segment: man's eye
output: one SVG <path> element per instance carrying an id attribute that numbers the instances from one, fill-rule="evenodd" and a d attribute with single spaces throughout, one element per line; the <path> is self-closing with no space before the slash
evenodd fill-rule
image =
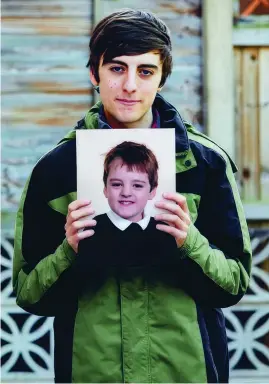
<path id="1" fill-rule="evenodd" d="M 140 74 L 144 76 L 148 76 L 153 75 L 153 72 L 145 69 L 141 69 L 143 70 L 140 70 Z"/>
<path id="2" fill-rule="evenodd" d="M 111 67 L 110 70 L 117 73 L 122 73 L 124 70 L 124 68 L 117 66 L 113 67 Z"/>

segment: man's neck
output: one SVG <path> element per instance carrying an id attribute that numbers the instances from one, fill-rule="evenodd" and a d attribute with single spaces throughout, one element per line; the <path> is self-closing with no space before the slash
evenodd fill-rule
<path id="1" fill-rule="evenodd" d="M 104 111 L 104 112 L 107 122 L 111 128 L 127 129 L 132 128 L 150 128 L 152 125 L 153 121 L 153 117 L 152 108 L 150 108 L 150 109 L 142 118 L 137 121 L 132 122 L 128 123 L 124 123 L 120 122 L 111 115 L 105 110 Z"/>

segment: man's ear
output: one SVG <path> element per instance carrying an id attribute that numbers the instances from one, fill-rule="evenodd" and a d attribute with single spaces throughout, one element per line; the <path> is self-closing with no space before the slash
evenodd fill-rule
<path id="1" fill-rule="evenodd" d="M 108 197 L 107 194 L 107 190 L 106 185 L 103 190 L 103 192 L 106 198 Z"/>
<path id="2" fill-rule="evenodd" d="M 150 193 L 149 201 L 150 200 L 151 200 L 155 197 L 157 189 L 157 187 L 156 187 L 153 189 L 152 190 Z"/>
<path id="3" fill-rule="evenodd" d="M 89 77 L 90 75 L 90 80 L 94 87 L 95 85 L 95 87 L 98 86 L 98 83 L 96 79 L 94 74 L 93 73 L 91 68 L 90 70 L 90 74 Z"/>

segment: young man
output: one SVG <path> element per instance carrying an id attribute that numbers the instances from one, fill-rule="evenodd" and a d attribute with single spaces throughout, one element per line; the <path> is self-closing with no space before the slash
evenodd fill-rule
<path id="1" fill-rule="evenodd" d="M 168 265 L 176 262 L 175 252 L 177 248 L 174 238 L 166 233 L 158 231 L 158 226 L 166 223 L 156 221 L 145 209 L 148 201 L 155 197 L 158 184 L 158 163 L 154 153 L 143 144 L 125 141 L 110 150 L 105 157 L 103 178 L 104 184 L 104 192 L 111 210 L 107 213 L 95 216 L 96 225 L 94 235 L 79 242 L 77 267 L 80 281 L 83 280 L 84 290 L 88 288 L 89 274 L 93 268 L 99 266 L 102 270 L 112 266 L 122 267 L 127 266 L 145 266 Z"/>
<path id="2" fill-rule="evenodd" d="M 79 240 L 94 236 L 95 220 L 80 221 L 95 213 L 90 201 L 76 201 L 74 195 L 76 188 L 76 129 L 67 135 L 56 148 L 47 154 L 37 163 L 24 189 L 16 225 L 13 283 L 18 305 L 32 313 L 55 317 L 55 381 L 63 382 L 228 382 L 228 357 L 224 318 L 220 308 L 235 304 L 241 299 L 248 287 L 251 267 L 251 250 L 247 227 L 233 173 L 236 168 L 225 152 L 209 139 L 195 130 L 190 124 L 183 122 L 178 112 L 158 94 L 172 70 L 171 43 L 167 28 L 163 22 L 147 12 L 126 10 L 109 15 L 97 25 L 91 37 L 89 66 L 91 81 L 99 90 L 101 99 L 78 124 L 77 129 L 150 128 L 176 128 L 176 181 L 177 193 L 168 190 L 155 205 L 167 211 L 154 217 L 167 225 L 158 225 L 158 230 L 171 236 L 177 246 L 178 264 L 159 268 L 141 267 L 119 268 L 115 273 L 89 274 L 91 288 L 86 294 L 78 295 L 79 282 L 76 265 L 79 259 L 77 253 Z M 91 228 L 81 232 L 84 227 Z"/>

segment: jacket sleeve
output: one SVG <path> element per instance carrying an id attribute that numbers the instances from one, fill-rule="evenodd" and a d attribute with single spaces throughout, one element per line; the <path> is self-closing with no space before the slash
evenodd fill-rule
<path id="1" fill-rule="evenodd" d="M 199 303 L 207 306 L 219 308 L 234 305 L 242 298 L 248 288 L 250 276 L 252 255 L 249 234 L 242 206 L 230 161 L 227 157 L 227 162 L 221 161 L 219 167 L 209 170 L 204 193 L 201 200 L 197 221 L 190 225 L 186 241 L 180 249 L 182 278 L 187 292 Z"/>
<path id="2" fill-rule="evenodd" d="M 24 189 L 16 219 L 12 282 L 16 297 L 16 301 L 19 306 L 25 310 L 36 315 L 55 316 L 68 301 L 73 293 L 68 281 L 72 272 L 71 266 L 75 258 L 75 253 L 66 241 L 64 229 L 65 221 L 65 216 L 51 208 L 48 203 L 51 186 L 49 179 L 49 174 L 42 172 L 42 164 L 38 163 L 34 169 Z"/>

